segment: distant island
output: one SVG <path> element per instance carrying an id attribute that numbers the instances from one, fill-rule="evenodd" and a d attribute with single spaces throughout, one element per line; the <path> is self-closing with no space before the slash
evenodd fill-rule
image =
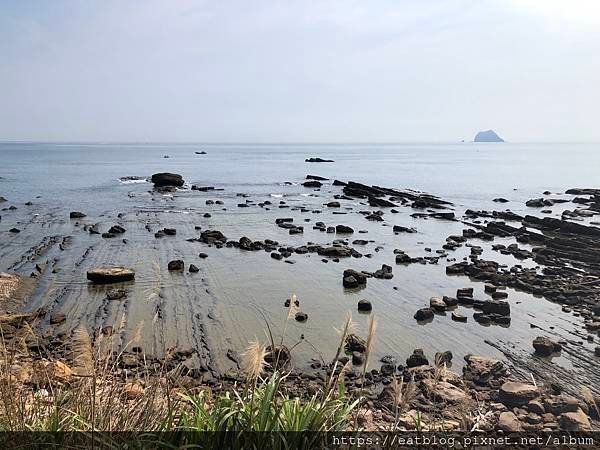
<path id="1" fill-rule="evenodd" d="M 496 132 L 492 130 L 489 130 L 485 131 L 481 131 L 477 133 L 474 139 L 474 142 L 504 142 L 504 140 L 496 134 Z"/>

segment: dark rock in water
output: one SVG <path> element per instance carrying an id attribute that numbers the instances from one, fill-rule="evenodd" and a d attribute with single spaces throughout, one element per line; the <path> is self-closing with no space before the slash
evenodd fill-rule
<path id="1" fill-rule="evenodd" d="M 201 242 L 208 243 L 206 244 L 220 243 L 224 244 L 228 239 L 220 231 L 216 230 L 206 230 L 201 233 L 200 238 Z"/>
<path id="2" fill-rule="evenodd" d="M 418 321 L 423 321 L 431 319 L 434 317 L 434 313 L 433 309 L 429 308 L 423 308 L 421 309 L 420 309 L 415 313 L 414 318 Z"/>
<path id="3" fill-rule="evenodd" d="M 418 231 L 414 228 L 411 228 L 398 225 L 394 225 L 393 228 L 393 232 L 395 233 L 399 233 L 403 232 L 408 233 L 415 233 Z"/>
<path id="4" fill-rule="evenodd" d="M 135 276 L 135 272 L 131 269 L 120 266 L 106 266 L 100 267 L 93 268 L 87 271 L 87 279 L 95 283 L 101 284 L 104 283 L 114 283 L 134 280 Z"/>
<path id="5" fill-rule="evenodd" d="M 207 192 L 210 191 L 215 190 L 215 187 L 211 186 L 204 186 L 192 185 L 191 189 L 203 192 Z"/>
<path id="6" fill-rule="evenodd" d="M 325 181 L 329 179 L 321 176 L 313 175 L 308 175 L 307 174 L 306 179 L 310 180 Z"/>
<path id="7" fill-rule="evenodd" d="M 183 271 L 184 269 L 184 261 L 182 260 L 173 260 L 168 263 L 168 270 L 171 271 Z"/>
<path id="8" fill-rule="evenodd" d="M 343 234 L 349 234 L 354 233 L 353 227 L 352 229 L 351 227 L 344 225 L 337 225 L 335 228 L 336 233 Z"/>
<path id="9" fill-rule="evenodd" d="M 497 135 L 493 130 L 487 130 L 485 131 L 481 131 L 477 133 L 474 139 L 474 142 L 504 142 L 504 140 Z"/>
<path id="10" fill-rule="evenodd" d="M 345 186 L 348 184 L 339 180 L 334 180 L 332 184 L 334 185 L 332 186 Z"/>
<path id="11" fill-rule="evenodd" d="M 461 314 L 456 312 L 452 312 L 451 316 L 452 320 L 459 322 L 467 322 L 467 316 Z"/>
<path id="12" fill-rule="evenodd" d="M 316 157 L 313 157 L 305 159 L 305 162 L 316 163 L 323 163 L 334 162 L 333 160 L 321 159 L 323 158 Z"/>
<path id="13" fill-rule="evenodd" d="M 165 235 L 174 236 L 175 236 L 177 232 L 176 229 L 172 228 L 165 228 L 162 230 Z"/>
<path id="14" fill-rule="evenodd" d="M 208 254 L 204 253 L 200 253 L 199 256 L 199 257 L 203 259 L 208 258 Z"/>
<path id="15" fill-rule="evenodd" d="M 315 180 L 314 180 L 305 181 L 305 182 L 301 184 L 305 187 L 316 188 L 320 188 L 322 185 L 323 184 L 319 181 Z"/>
<path id="16" fill-rule="evenodd" d="M 275 252 L 272 252 L 270 256 L 271 256 L 271 258 L 278 260 L 280 260 L 284 257 L 279 253 Z"/>
<path id="17" fill-rule="evenodd" d="M 422 349 L 415 349 L 412 355 L 407 358 L 406 362 L 406 366 L 409 368 L 425 365 L 428 365 L 429 363 L 428 359 L 426 358 Z"/>
<path id="18" fill-rule="evenodd" d="M 391 279 L 393 278 L 392 267 L 388 265 L 383 264 L 382 267 L 373 273 L 373 277 L 379 279 Z"/>
<path id="19" fill-rule="evenodd" d="M 69 217 L 72 219 L 77 219 L 86 217 L 86 214 L 83 213 L 78 211 L 72 211 L 71 213 L 70 211 Z"/>
<path id="20" fill-rule="evenodd" d="M 208 153 L 205 151 L 196 151 L 195 154 L 198 155 L 204 155 Z"/>
<path id="21" fill-rule="evenodd" d="M 22 231 L 17 228 L 12 228 L 8 231 L 15 234 L 16 234 L 21 232 Z"/>
<path id="22" fill-rule="evenodd" d="M 495 202 L 502 203 L 506 203 L 510 201 L 504 198 L 496 198 L 492 200 Z"/>
<path id="23" fill-rule="evenodd" d="M 126 229 L 123 227 L 119 225 L 113 225 L 108 231 L 108 233 L 115 234 L 121 234 L 126 232 Z"/>
<path id="24" fill-rule="evenodd" d="M 116 237 L 116 235 L 112 233 L 108 233 L 109 232 L 105 233 L 102 233 L 102 238 L 109 239 L 107 238 L 112 238 Z"/>
<path id="25" fill-rule="evenodd" d="M 289 307 L 291 303 L 291 299 L 288 298 L 284 303 L 285 308 L 286 307 Z M 294 304 L 297 307 L 301 306 L 300 305 L 300 303 L 298 299 L 296 297 Z"/>
<path id="26" fill-rule="evenodd" d="M 371 197 L 368 198 L 368 202 L 370 206 L 375 207 L 393 207 L 397 206 L 397 205 L 389 201 L 384 199 L 371 196 Z"/>
<path id="27" fill-rule="evenodd" d="M 352 269 L 346 269 L 343 274 L 343 286 L 346 288 L 355 288 L 361 286 L 367 285 L 367 278 L 365 274 L 356 271 Z"/>
<path id="28" fill-rule="evenodd" d="M 533 341 L 533 345 L 536 354 L 543 356 L 549 356 L 554 353 L 562 350 L 562 344 L 555 342 L 550 339 L 546 337 L 536 337 Z"/>
<path id="29" fill-rule="evenodd" d="M 154 183 L 155 187 L 161 187 L 170 186 L 179 187 L 183 186 L 184 182 L 182 176 L 178 174 L 168 173 L 157 173 L 152 175 L 151 180 Z"/>
<path id="30" fill-rule="evenodd" d="M 295 315 L 295 320 L 299 322 L 304 322 L 308 319 L 308 315 L 306 313 L 298 311 Z"/>
<path id="31" fill-rule="evenodd" d="M 526 206 L 531 207 L 542 207 L 549 206 L 551 205 L 547 205 L 545 200 L 542 198 L 539 198 L 535 199 L 531 199 L 527 201 L 526 202 Z"/>
<path id="32" fill-rule="evenodd" d="M 443 296 L 442 300 L 446 305 L 448 307 L 453 307 L 458 305 L 458 301 L 457 298 L 447 296 Z"/>
<path id="33" fill-rule="evenodd" d="M 510 304 L 505 301 L 499 301 L 492 300 L 490 301 L 484 301 L 480 307 L 482 311 L 486 314 L 497 314 L 501 315 L 506 316 L 510 315 Z"/>
<path id="34" fill-rule="evenodd" d="M 363 364 L 364 362 L 364 358 L 362 354 L 358 352 L 353 352 L 352 355 L 352 364 L 355 365 L 359 366 Z"/>
<path id="35" fill-rule="evenodd" d="M 372 306 L 370 301 L 363 299 L 358 301 L 358 311 L 360 311 L 367 312 L 372 310 Z"/>
<path id="36" fill-rule="evenodd" d="M 339 201 L 332 201 L 328 203 L 327 202 L 326 206 L 332 208 L 339 208 L 341 206 Z"/>
<path id="37" fill-rule="evenodd" d="M 353 352 L 364 353 L 366 350 L 366 341 L 358 336 L 354 334 L 350 334 L 346 337 L 345 344 L 345 349 L 348 353 Z"/>
<path id="38" fill-rule="evenodd" d="M 106 296 L 108 300 L 119 300 L 125 298 L 127 295 L 127 291 L 124 289 L 111 289 L 107 292 Z"/>
<path id="39" fill-rule="evenodd" d="M 6 202 L 7 201 L 6 198 L 5 198 L 1 196 L 0 197 L 0 203 Z"/>
<path id="40" fill-rule="evenodd" d="M 189 272 L 191 273 L 195 273 L 199 272 L 199 268 L 193 264 L 190 264 L 189 268 Z"/>

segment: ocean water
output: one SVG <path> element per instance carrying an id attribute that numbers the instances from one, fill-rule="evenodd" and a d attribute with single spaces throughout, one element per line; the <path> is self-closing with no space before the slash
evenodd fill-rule
<path id="1" fill-rule="evenodd" d="M 307 174 L 374 185 L 427 192 L 452 202 L 459 217 L 467 209 L 509 209 L 518 213 L 540 213 L 525 206 L 525 201 L 550 190 L 556 198 L 572 187 L 599 187 L 600 144 L 371 144 L 352 145 L 222 144 L 71 144 L 1 143 L 0 148 L 0 195 L 9 200 L 0 207 L 17 206 L 17 211 L 2 211 L 0 225 L 0 269 L 28 274 L 39 260 L 49 261 L 55 271 L 45 271 L 27 308 L 43 306 L 55 312 L 64 312 L 69 318 L 59 331 L 66 332 L 83 323 L 93 334 L 107 324 L 119 329 L 119 345 L 126 345 L 131 336 L 140 334 L 145 351 L 160 354 L 170 347 L 193 347 L 218 370 L 232 369 L 232 361 L 224 356 L 229 350 L 240 353 L 252 337 L 265 341 L 266 321 L 276 334 L 286 328 L 286 343 L 301 343 L 294 349 L 294 364 L 304 367 L 321 352 L 326 359 L 336 346 L 336 331 L 347 311 L 353 312 L 358 334 L 364 334 L 368 315 L 355 313 L 358 299 L 370 299 L 379 322 L 375 355 L 395 354 L 401 362 L 416 348 L 423 348 L 431 358 L 436 351 L 453 350 L 457 367 L 466 353 L 503 356 L 485 342 L 491 340 L 530 353 L 532 339 L 542 331 L 567 339 L 579 338 L 583 323 L 546 300 L 508 289 L 513 318 L 510 327 L 482 326 L 471 319 L 465 324 L 453 322 L 448 313 L 425 325 L 416 323 L 412 315 L 435 295 L 453 295 L 458 287 L 475 287 L 476 297 L 484 297 L 483 284 L 445 275 L 446 260 L 434 265 L 395 266 L 393 249 L 400 248 L 412 256 L 429 256 L 425 248 L 440 249 L 448 235 L 462 233 L 463 223 L 411 218 L 412 208 L 400 208 L 400 214 L 386 214 L 384 224 L 368 222 L 358 211 L 372 209 L 357 201 L 343 201 L 340 216 L 322 206 L 342 189 L 326 183 L 319 192 L 300 186 Z M 331 242 L 335 237 L 311 229 L 316 220 L 331 225 L 342 223 L 369 233 L 351 236 L 372 241 L 358 250 L 373 257 L 323 263 L 317 255 L 293 255 L 294 265 L 272 260 L 267 253 L 210 247 L 186 240 L 198 236 L 197 226 L 221 230 L 229 238 L 274 239 L 285 245 Z M 129 294 L 126 302 L 106 302 L 103 289 L 89 286 L 84 278 L 87 268 L 105 264 L 122 264 L 136 268 L 136 283 L 127 286 Z M 154 195 L 148 182 L 120 182 L 122 176 L 145 176 L 164 171 L 182 173 L 188 187 L 192 184 L 219 188 L 209 192 L 183 190 L 171 195 Z M 366 290 L 348 292 L 340 286 L 343 269 L 375 270 L 383 264 L 394 265 L 393 280 L 369 280 Z M 81 225 L 67 219 L 70 210 L 81 210 L 89 216 L 81 222 L 99 224 L 104 231 L 117 222 L 125 226 L 127 243 L 86 233 Z M 282 303 L 295 292 L 310 320 L 285 326 L 287 312 Z M 167 261 L 180 258 L 201 268 L 200 274 L 175 274 L 166 272 Z M 536 266 L 531 260 L 522 262 L 490 250 L 490 242 L 471 242 L 484 248 L 483 257 L 514 265 Z M 274 224 L 276 218 L 289 216 L 305 226 L 305 234 L 292 236 Z M 177 238 L 154 239 L 153 232 L 167 226 L 177 228 Z M 417 234 L 393 235 L 391 225 L 415 226 Z M 256 206 L 237 208 L 246 199 L 259 203 L 269 199 L 275 206 L 268 210 Z M 321 214 L 276 208 L 279 201 Z M 304 163 L 309 156 L 333 159 L 334 163 Z M 43 243 L 68 237 L 64 250 Z M 459 261 L 469 253 L 464 246 L 449 256 Z M 572 203 L 553 206 L 551 216 L 557 216 Z M 208 200 L 223 199 L 224 205 L 205 205 Z M 568 357 L 556 358 L 556 363 L 569 367 Z M 491 201 L 498 196 L 510 200 L 503 205 Z M 16 235 L 6 231 L 15 226 L 23 231 Z M 205 261 L 197 258 L 200 251 L 210 255 Z M 496 239 L 494 243 L 511 243 L 511 239 Z M 470 317 L 468 307 L 460 310 Z"/>

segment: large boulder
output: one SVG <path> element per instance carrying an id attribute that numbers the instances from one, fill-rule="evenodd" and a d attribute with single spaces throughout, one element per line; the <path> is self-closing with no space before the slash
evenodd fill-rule
<path id="1" fill-rule="evenodd" d="M 534 385 L 530 384 L 512 381 L 507 381 L 500 387 L 499 394 L 499 401 L 509 407 L 520 406 L 528 404 L 532 400 L 538 397 L 540 394 L 538 387 Z"/>
<path id="2" fill-rule="evenodd" d="M 87 279 L 93 283 L 101 284 L 121 282 L 134 280 L 135 276 L 135 272 L 132 269 L 120 266 L 105 266 L 93 268 L 87 271 Z"/>
<path id="3" fill-rule="evenodd" d="M 169 186 L 180 187 L 184 185 L 184 181 L 181 175 L 172 173 L 157 173 L 152 175 L 151 180 L 154 183 L 155 187 L 162 187 Z"/>

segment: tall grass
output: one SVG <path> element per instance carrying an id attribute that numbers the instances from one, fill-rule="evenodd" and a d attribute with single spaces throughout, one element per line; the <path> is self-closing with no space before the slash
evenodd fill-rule
<path id="1" fill-rule="evenodd" d="M 187 389 L 181 385 L 177 370 L 168 372 L 164 368 L 157 370 L 140 370 L 133 376 L 124 374 L 117 369 L 122 352 L 113 352 L 112 342 L 94 341 L 95 349 L 91 351 L 91 340 L 83 329 L 77 328 L 72 345 L 72 362 L 71 367 L 41 347 L 37 347 L 36 354 L 30 354 L 25 343 L 37 339 L 36 332 L 27 325 L 8 341 L 4 340 L 0 321 L 0 431 L 118 431 L 179 432 L 200 431 L 269 432 L 284 433 L 298 431 L 343 431 L 349 427 L 351 414 L 360 400 L 349 399 L 344 386 L 344 370 L 336 371 L 338 360 L 350 323 L 347 319 L 338 350 L 332 362 L 333 370 L 320 391 L 311 397 L 302 399 L 289 395 L 286 383 L 291 381 L 277 350 L 285 347 L 284 336 L 277 340 L 271 335 L 270 353 L 275 353 L 274 363 L 268 367 L 269 349 L 257 341 L 251 342 L 243 357 L 243 368 L 247 377 L 243 383 L 227 386 L 215 391 L 201 388 Z M 286 325 L 293 313 L 292 305 L 286 319 Z"/>

